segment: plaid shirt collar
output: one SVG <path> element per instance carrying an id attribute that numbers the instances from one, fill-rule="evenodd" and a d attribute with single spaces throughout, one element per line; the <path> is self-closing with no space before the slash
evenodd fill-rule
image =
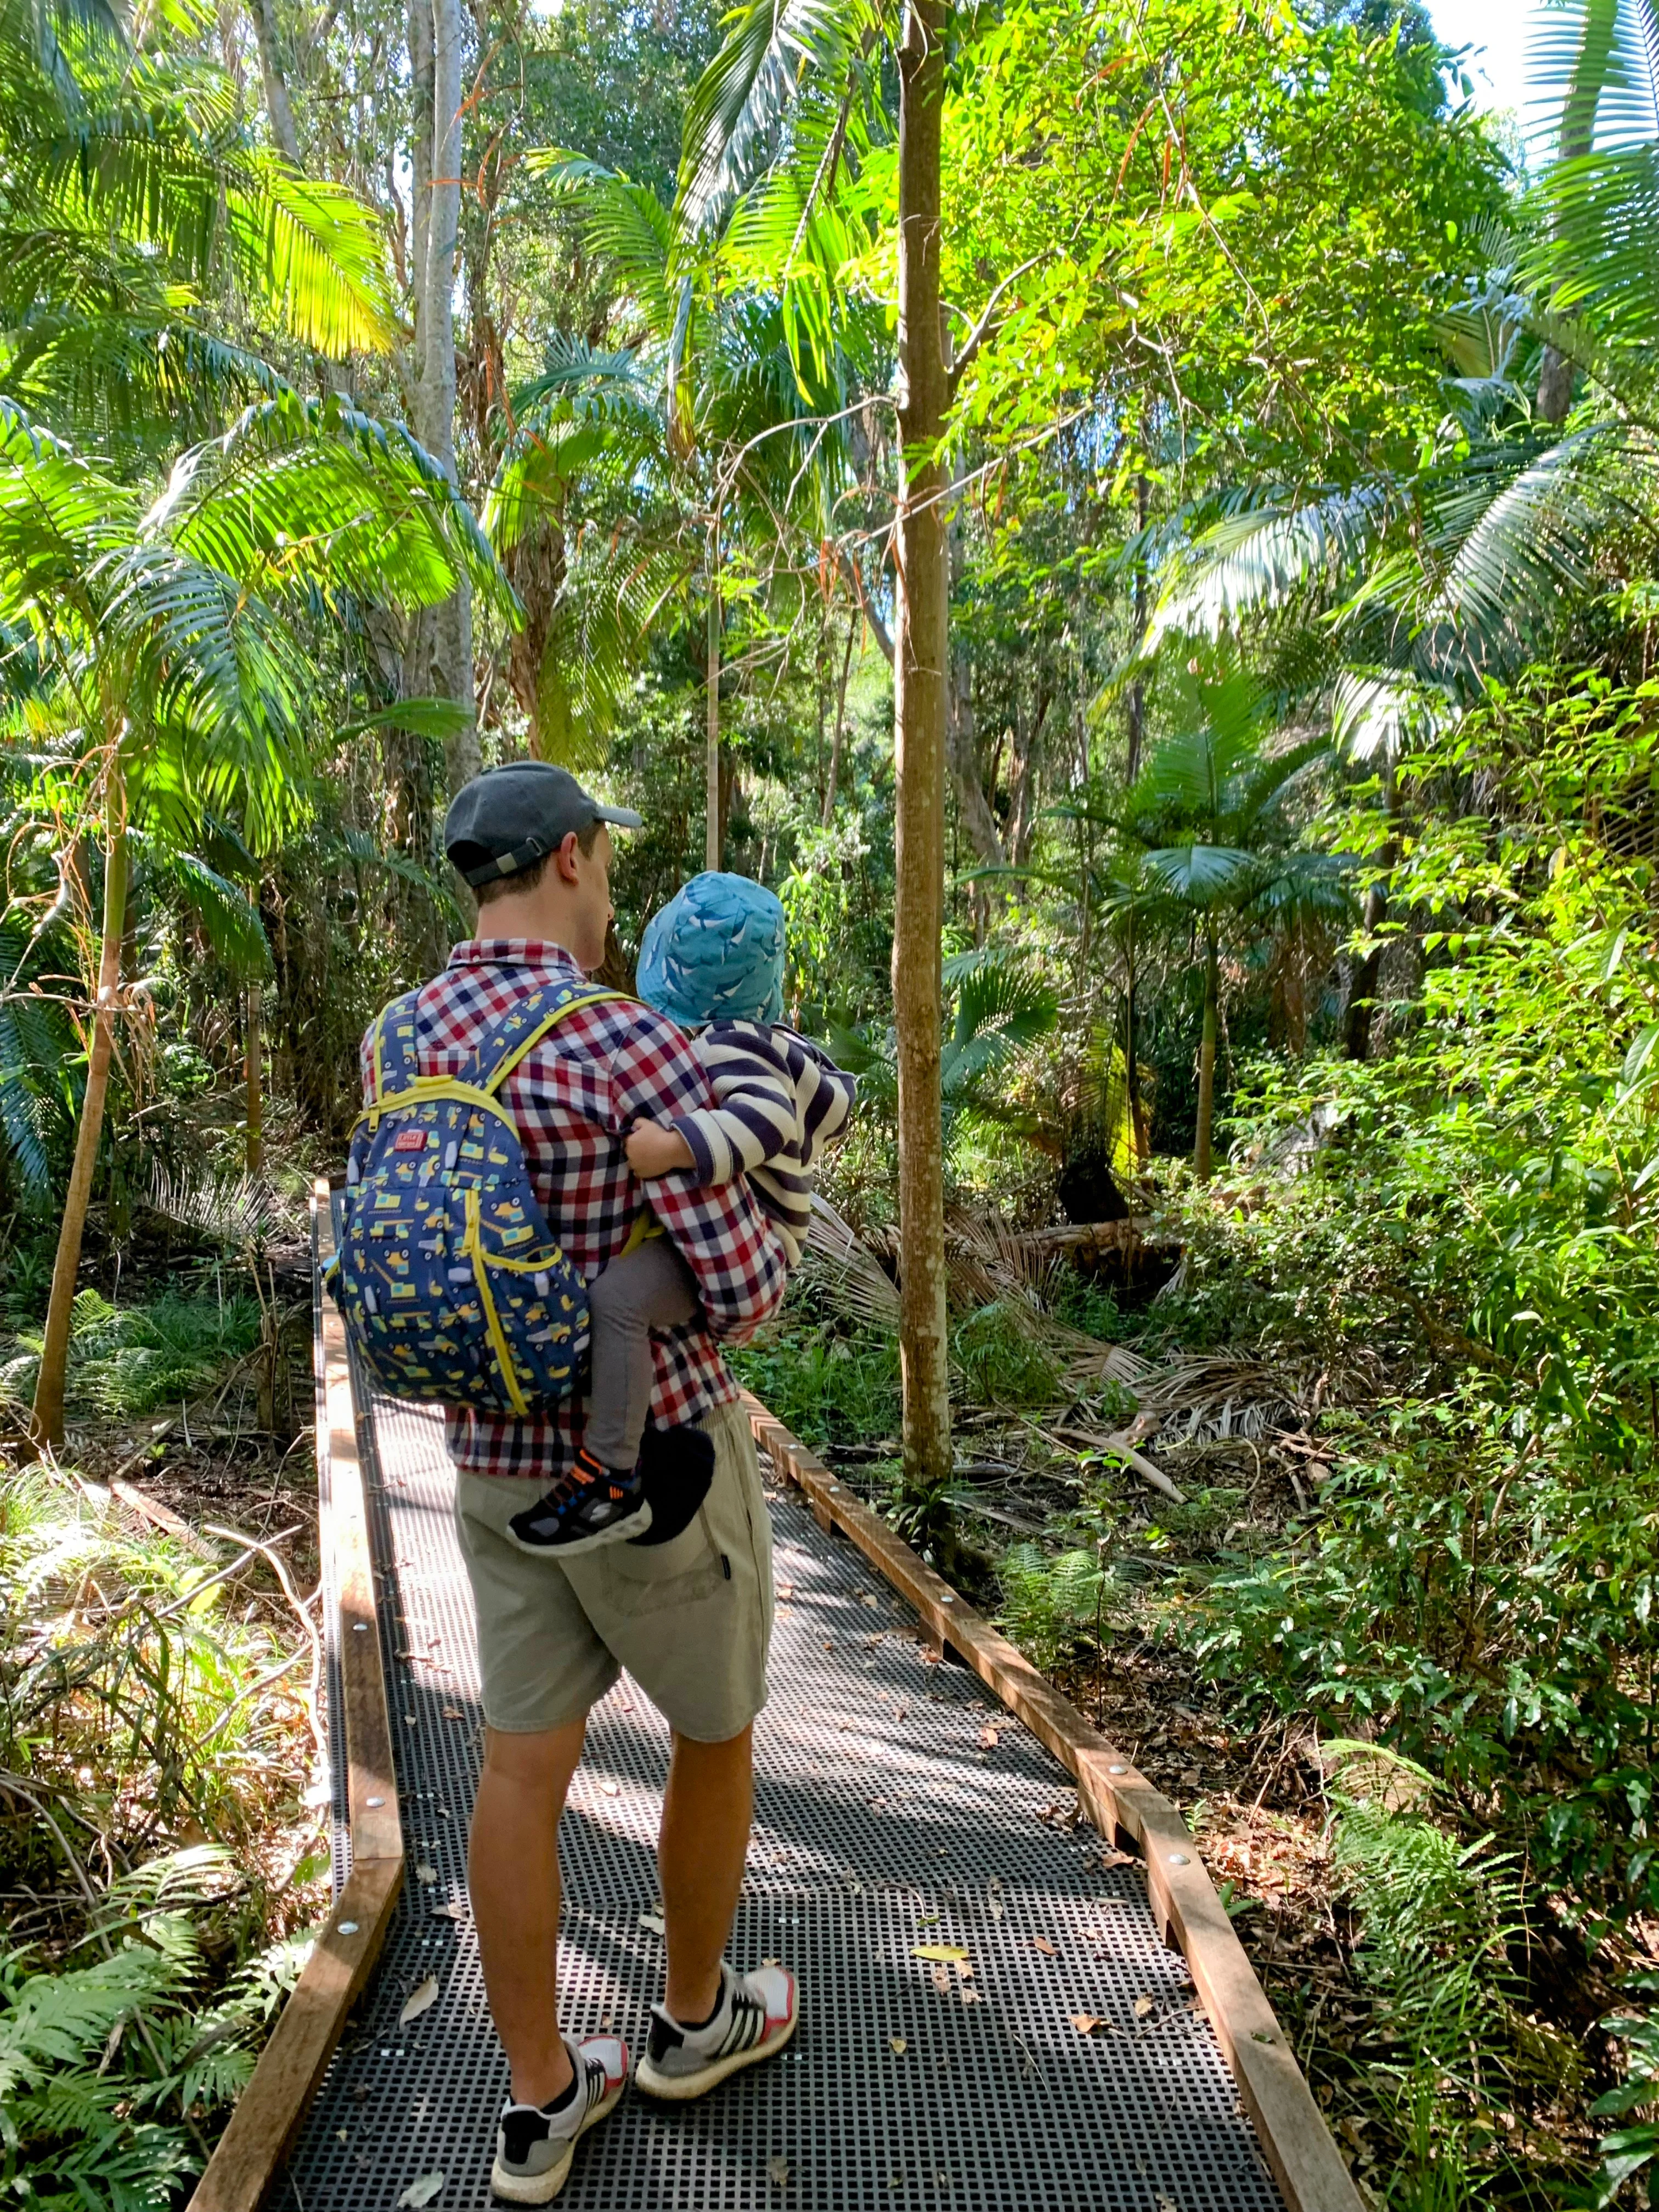
<path id="1" fill-rule="evenodd" d="M 452 969 L 488 966 L 519 966 L 550 971 L 582 981 L 589 979 L 565 948 L 549 939 L 478 938 L 453 945 L 447 965 Z"/>

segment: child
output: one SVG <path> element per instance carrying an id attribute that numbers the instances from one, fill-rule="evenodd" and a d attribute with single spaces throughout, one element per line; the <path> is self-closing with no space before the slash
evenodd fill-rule
<path id="1" fill-rule="evenodd" d="M 843 1131 L 854 1100 L 854 1081 L 818 1047 L 782 1025 L 783 912 L 773 893 L 743 876 L 710 872 L 694 878 L 649 923 L 642 942 L 636 980 L 639 997 L 690 1030 L 718 1103 L 664 1123 L 640 1121 L 623 1134 L 629 1164 L 641 1182 L 683 1171 L 711 1188 L 744 1172 L 791 1267 L 799 1263 L 806 1237 L 816 1161 L 823 1146 Z M 670 1240 L 659 1231 L 611 1261 L 589 1285 L 591 1385 L 585 1437 L 571 1474 L 508 1524 L 520 1547 L 568 1557 L 623 1538 L 663 1541 L 685 1524 L 706 1486 L 713 1460 L 700 1431 L 647 1431 L 654 1376 L 649 1333 L 685 1325 L 698 1311 L 693 1279 Z M 641 1441 L 665 1465 L 664 1492 L 656 1509 L 647 1497 Z M 678 1450 L 663 1452 L 665 1438 L 677 1439 Z"/>

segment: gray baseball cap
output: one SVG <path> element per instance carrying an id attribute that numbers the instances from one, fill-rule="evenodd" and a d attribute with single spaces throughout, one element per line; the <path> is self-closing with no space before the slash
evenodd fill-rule
<path id="1" fill-rule="evenodd" d="M 630 809 L 605 806 L 592 798 L 567 769 L 534 760 L 505 763 L 485 771 L 463 787 L 450 806 L 445 823 L 445 851 L 459 874 L 474 887 L 522 872 L 556 850 L 568 834 L 581 832 L 599 820 L 629 830 L 642 827 L 642 817 Z"/>

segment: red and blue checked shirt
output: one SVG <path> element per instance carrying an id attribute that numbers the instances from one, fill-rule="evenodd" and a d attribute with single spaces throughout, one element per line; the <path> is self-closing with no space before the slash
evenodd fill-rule
<path id="1" fill-rule="evenodd" d="M 621 1133 L 638 1117 L 667 1119 L 714 1105 L 708 1077 L 683 1032 L 666 1018 L 634 1000 L 617 1000 L 574 1012 L 558 1024 L 504 1081 L 499 1096 L 519 1128 L 534 1188 L 556 1237 L 574 1265 L 590 1278 L 621 1251 L 645 1199 L 627 1164 Z M 659 1425 L 681 1425 L 738 1395 L 714 1340 L 744 1341 L 780 1305 L 787 1283 L 786 1256 L 743 1177 L 706 1189 L 685 1174 L 653 1180 L 650 1207 L 684 1257 L 696 1283 L 702 1316 L 686 1328 L 653 1338 L 656 1372 L 652 1412 Z M 477 939 L 456 946 L 447 968 L 418 994 L 416 1044 L 420 1073 L 460 1075 L 485 1031 L 539 983 L 587 980 L 561 946 L 535 940 Z M 582 1431 L 586 1404 L 577 1397 L 530 1421 L 459 1410 L 448 1413 L 449 1446 L 458 1466 L 473 1474 L 551 1479 L 570 1465 Z"/>

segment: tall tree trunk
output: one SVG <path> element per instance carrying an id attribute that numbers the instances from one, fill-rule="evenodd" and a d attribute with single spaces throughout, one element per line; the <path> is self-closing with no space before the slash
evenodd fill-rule
<path id="1" fill-rule="evenodd" d="M 252 10 L 265 106 L 273 141 L 285 159 L 297 171 L 301 167 L 295 126 L 278 54 L 275 0 L 254 0 Z"/>
<path id="2" fill-rule="evenodd" d="M 1354 965 L 1351 977 L 1345 1024 L 1345 1055 L 1352 1060 L 1365 1060 L 1370 1054 L 1382 948 L 1377 935 L 1388 915 L 1387 892 L 1381 877 L 1366 888 L 1361 924 L 1369 941 L 1366 951 Z M 1392 870 L 1399 856 L 1400 825 L 1395 778 L 1391 763 L 1385 773 L 1385 798 L 1389 823 L 1388 835 L 1374 857 L 1381 870 Z"/>
<path id="3" fill-rule="evenodd" d="M 257 1177 L 263 1173 L 264 1152 L 263 1132 L 264 1113 L 262 1055 L 262 988 L 257 981 L 247 988 L 246 1006 L 245 1064 L 246 1099 L 246 1167 L 248 1176 Z"/>
<path id="4" fill-rule="evenodd" d="M 64 1199 L 32 1419 L 31 1437 L 37 1447 L 60 1449 L 64 1440 L 66 1370 L 76 1286 L 85 1224 L 103 1125 L 116 1019 L 121 999 L 123 945 L 128 875 L 124 772 L 118 748 L 112 755 L 106 797 L 107 836 L 98 983 L 91 1050 L 69 1184 Z"/>
<path id="5" fill-rule="evenodd" d="M 1138 676 L 1130 686 L 1127 705 L 1127 738 L 1125 783 L 1132 786 L 1138 777 L 1143 757 L 1145 728 L 1145 687 Z M 1146 561 L 1144 543 L 1136 570 L 1133 605 L 1134 636 L 1137 650 L 1145 635 L 1148 619 L 1148 592 Z M 1144 538 L 1149 509 L 1149 488 L 1144 472 L 1136 477 L 1138 529 Z"/>
<path id="6" fill-rule="evenodd" d="M 1218 952 L 1213 926 L 1206 924 L 1204 998 L 1194 1160 L 1194 1170 L 1200 1180 L 1207 1182 L 1212 1171 L 1212 1144 L 1215 1066 L 1217 1048 L 1218 1001 Z"/>
<path id="7" fill-rule="evenodd" d="M 432 96 L 429 185 L 420 334 L 421 368 L 419 431 L 422 442 L 453 482 L 458 482 L 454 437 L 457 378 L 453 313 L 462 167 L 462 29 L 459 0 L 430 0 Z M 433 664 L 443 693 L 472 716 L 476 710 L 470 579 L 461 568 L 453 596 L 434 611 Z M 449 795 L 478 772 L 482 758 L 475 721 L 445 742 Z M 415 0 L 411 26 L 422 2 Z"/>
<path id="8" fill-rule="evenodd" d="M 705 771 L 706 805 L 705 867 L 712 872 L 721 867 L 724 826 L 720 773 L 720 694 L 722 615 L 720 576 L 720 512 L 717 505 L 711 520 L 709 542 L 709 578 L 707 617 L 707 655 L 706 684 L 707 726 Z"/>
<path id="9" fill-rule="evenodd" d="M 821 813 L 821 826 L 828 830 L 833 820 L 845 726 L 845 710 L 854 646 L 860 621 L 857 608 L 849 611 L 848 632 L 836 694 L 836 716 Z"/>
<path id="10" fill-rule="evenodd" d="M 944 474 L 936 454 L 948 401 L 940 308 L 940 148 L 945 63 L 945 0 L 907 0 L 899 60 L 899 425 L 902 446 L 896 536 L 896 892 L 892 978 L 897 1053 L 902 1364 L 905 1478 L 912 1490 L 928 1491 L 948 1479 L 951 1461 L 947 1349 L 940 1054 L 948 592 Z"/>

